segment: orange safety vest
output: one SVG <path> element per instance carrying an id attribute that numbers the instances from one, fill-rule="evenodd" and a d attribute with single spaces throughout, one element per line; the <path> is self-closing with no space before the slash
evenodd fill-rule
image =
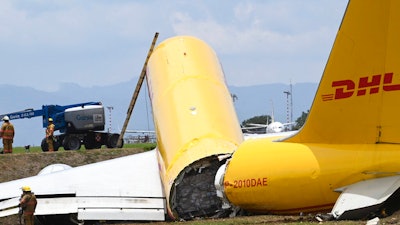
<path id="1" fill-rule="evenodd" d="M 3 139 L 7 139 L 9 140 L 14 138 L 14 134 L 15 134 L 14 130 L 14 126 L 9 122 L 4 122 L 2 126 L 1 127 L 0 131 L 0 135 Z"/>

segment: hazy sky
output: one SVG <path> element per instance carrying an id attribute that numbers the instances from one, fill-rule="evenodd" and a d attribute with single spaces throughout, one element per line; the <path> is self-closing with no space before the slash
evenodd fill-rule
<path id="1" fill-rule="evenodd" d="M 50 91 L 55 90 L 63 83 L 76 83 L 84 87 L 103 86 L 137 79 L 155 32 L 160 32 L 158 43 L 174 35 L 193 35 L 205 41 L 214 48 L 223 66 L 228 84 L 238 86 L 271 83 L 319 82 L 323 70 L 346 7 L 348 0 L 271 0 L 239 1 L 235 0 L 175 1 L 83 0 L 1 0 L 0 5 L 0 84 L 7 84 L 33 87 L 37 89 Z"/>

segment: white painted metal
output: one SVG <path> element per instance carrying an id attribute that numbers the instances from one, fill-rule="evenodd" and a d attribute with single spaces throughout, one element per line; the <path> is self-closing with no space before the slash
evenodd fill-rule
<path id="1" fill-rule="evenodd" d="M 52 173 L 68 169 L 72 168 L 71 166 L 64 164 L 53 164 L 48 166 L 47 166 L 41 170 L 38 174 L 39 175 L 43 175 Z"/>
<path id="2" fill-rule="evenodd" d="M 16 197 L 11 199 L 5 200 L 0 202 L 0 217 L 4 217 L 10 215 L 17 214 L 19 210 L 20 209 L 16 206 L 19 204 L 19 197 Z"/>
<path id="3" fill-rule="evenodd" d="M 120 214 L 116 213 L 113 218 L 117 220 L 118 215 L 122 215 L 120 219 L 124 220 L 128 217 L 134 218 L 139 217 L 138 213 L 145 212 L 143 217 L 153 220 L 164 220 L 165 210 L 165 199 L 159 174 L 155 150 L 147 152 L 133 155 L 120 158 L 55 172 L 8 182 L 0 184 L 0 216 L 5 216 L 17 213 L 15 210 L 5 210 L 17 206 L 19 197 L 21 193 L 21 187 L 28 185 L 36 195 L 38 199 L 38 205 L 36 211 L 36 215 L 65 214 L 70 213 L 85 212 L 84 218 L 93 220 L 102 219 L 100 213 L 92 213 L 99 212 L 102 208 L 106 214 L 116 208 L 123 210 L 125 212 Z M 90 215 L 99 216 L 99 218 L 89 218 Z M 90 211 L 83 211 L 85 207 L 90 208 Z"/>
<path id="4" fill-rule="evenodd" d="M 78 220 L 91 220 L 91 218 L 97 218 L 100 220 L 126 220 L 147 221 L 161 221 L 165 220 L 164 210 L 156 209 L 139 209 L 121 208 L 105 209 L 89 208 L 81 209 L 81 207 L 78 211 Z"/>
<path id="5" fill-rule="evenodd" d="M 255 139 L 271 137 L 279 137 L 286 138 L 291 136 L 297 133 L 299 131 L 286 131 L 288 132 L 272 133 L 256 134 L 244 133 L 244 139 L 246 140 L 251 139 Z"/>
<path id="6" fill-rule="evenodd" d="M 37 208 L 35 213 L 36 215 L 59 214 L 72 213 L 76 213 L 78 208 L 104 208 L 102 209 L 111 208 L 126 208 L 149 209 L 164 209 L 164 199 L 160 198 L 140 198 L 106 197 L 101 197 L 98 196 L 94 197 L 75 197 L 53 198 L 39 198 Z"/>
<path id="7" fill-rule="evenodd" d="M 335 218 L 340 218 L 341 215 L 347 211 L 357 209 L 363 208 L 380 204 L 387 200 L 400 186 L 400 175 L 374 179 L 363 181 L 344 187 L 336 191 L 342 191 L 333 208 L 331 212 Z"/>

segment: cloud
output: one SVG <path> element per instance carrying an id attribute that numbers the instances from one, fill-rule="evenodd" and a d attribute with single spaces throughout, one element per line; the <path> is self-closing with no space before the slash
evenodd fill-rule
<path id="1" fill-rule="evenodd" d="M 15 84 L 49 90 L 54 89 L 62 82 L 73 82 L 85 86 L 113 84 L 133 79 L 139 74 L 152 39 L 155 32 L 160 32 L 159 42 L 174 35 L 192 35 L 204 40 L 214 48 L 229 75 L 228 81 L 234 84 L 270 83 L 284 79 L 294 73 L 286 65 L 309 67 L 307 74 L 314 73 L 315 68 L 321 69 L 328 54 L 345 8 L 345 0 L 336 1 L 322 0 L 317 2 L 310 0 L 298 2 L 290 0 L 270 1 L 233 1 L 223 0 L 216 3 L 210 0 L 200 1 L 137 1 L 117 0 L 113 1 L 97 0 L 34 0 L 30 1 L 16 0 L 2 0 L 0 4 L 0 47 L 3 52 L 0 56 L 0 73 L 8 75 L 9 79 L 1 83 Z M 302 80 L 317 81 L 321 74 L 302 76 Z M 245 73 L 251 73 L 252 79 L 243 79 Z M 261 75 L 268 72 L 268 76 Z"/>

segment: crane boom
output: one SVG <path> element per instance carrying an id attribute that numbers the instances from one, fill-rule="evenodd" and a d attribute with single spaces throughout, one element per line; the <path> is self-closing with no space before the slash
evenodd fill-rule
<path id="1" fill-rule="evenodd" d="M 31 109 L 26 109 L 21 111 L 10 113 L 0 115 L 1 120 L 2 119 L 6 116 L 7 116 L 11 119 L 9 120 L 21 119 L 30 118 L 40 116 L 44 115 L 43 114 L 43 110 L 41 109 L 37 110 Z"/>

